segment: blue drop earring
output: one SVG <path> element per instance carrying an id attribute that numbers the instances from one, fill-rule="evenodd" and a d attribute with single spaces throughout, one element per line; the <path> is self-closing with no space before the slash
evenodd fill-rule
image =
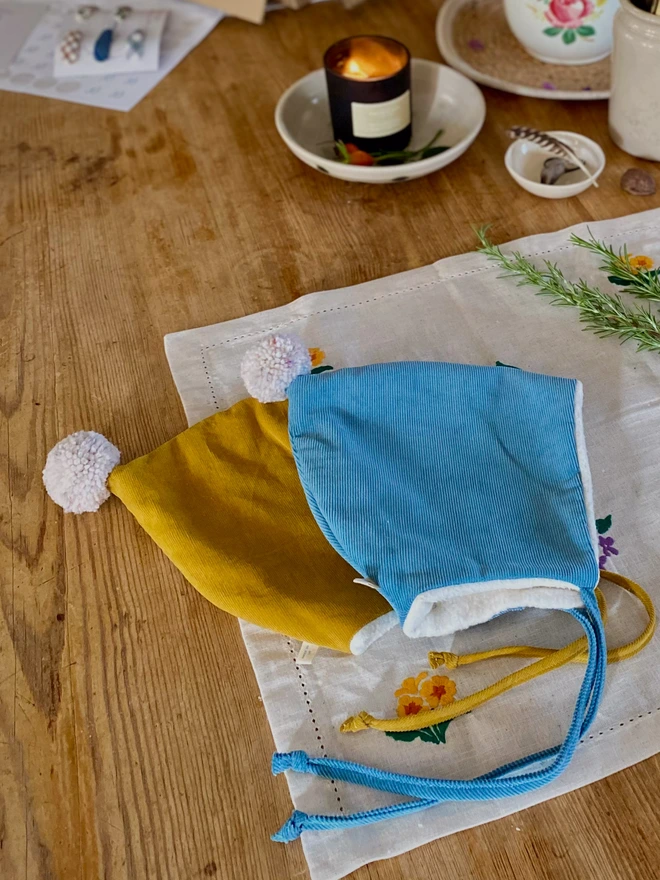
<path id="1" fill-rule="evenodd" d="M 114 34 L 114 25 L 113 28 L 108 28 L 102 31 L 95 42 L 94 49 L 94 58 L 100 62 L 104 62 L 109 58 Z M 114 17 L 116 23 L 125 19 L 132 13 L 132 8 L 128 6 L 119 6 L 115 12 Z"/>
<path id="2" fill-rule="evenodd" d="M 94 56 L 97 61 L 102 62 L 107 60 L 109 56 L 113 37 L 113 28 L 109 28 L 102 31 L 95 42 L 94 49 Z"/>

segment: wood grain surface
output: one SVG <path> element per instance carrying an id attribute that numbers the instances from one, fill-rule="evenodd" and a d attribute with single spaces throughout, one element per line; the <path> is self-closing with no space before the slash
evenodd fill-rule
<path id="1" fill-rule="evenodd" d="M 617 150 L 608 138 L 605 103 L 561 104 L 487 91 L 488 116 L 483 132 L 464 158 L 435 175 L 395 187 L 351 185 L 330 179 L 300 164 L 279 140 L 272 121 L 276 101 L 288 84 L 319 65 L 324 47 L 348 33 L 373 32 L 397 35 L 419 57 L 439 59 L 433 33 L 437 3 L 430 0 L 374 0 L 349 13 L 335 3 L 270 14 L 262 28 L 228 19 L 132 112 L 125 114 L 0 92 L 0 404 L 2 417 L 0 520 L 0 876 L 4 880 L 241 880 L 308 877 L 300 844 L 274 845 L 268 837 L 291 810 L 285 780 L 270 777 L 271 735 L 236 621 L 198 597 L 116 500 L 94 515 L 67 518 L 45 496 L 40 477 L 46 452 L 63 435 L 82 428 L 101 430 L 122 449 L 126 461 L 150 450 L 186 427 L 164 354 L 162 335 L 283 304 L 308 291 L 348 285 L 422 265 L 474 247 L 471 225 L 490 221 L 496 241 L 660 206 L 660 197 L 635 198 L 619 191 L 619 176 L 628 166 L 646 166 Z M 551 880 L 638 880 L 660 876 L 660 761 L 657 757 L 580 791 L 356 872 L 358 880 L 547 878 Z M 517 123 L 585 132 L 603 144 L 609 161 L 599 187 L 571 200 L 547 203 L 516 188 L 504 169 L 505 127 Z"/>

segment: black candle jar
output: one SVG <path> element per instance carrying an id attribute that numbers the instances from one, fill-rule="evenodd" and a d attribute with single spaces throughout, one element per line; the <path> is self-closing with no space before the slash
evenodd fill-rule
<path id="1" fill-rule="evenodd" d="M 324 59 L 331 115 L 335 140 L 351 143 L 368 152 L 379 150 L 401 150 L 407 147 L 412 136 L 410 53 L 406 47 L 396 40 L 386 37 L 364 35 L 349 37 L 336 43 L 326 51 Z"/>

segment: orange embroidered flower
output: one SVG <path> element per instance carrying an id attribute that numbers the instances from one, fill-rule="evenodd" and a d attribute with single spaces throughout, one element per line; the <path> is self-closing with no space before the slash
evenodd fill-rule
<path id="1" fill-rule="evenodd" d="M 399 717 L 405 717 L 411 715 L 415 715 L 424 708 L 424 702 L 420 697 L 414 696 L 404 695 L 399 698 L 397 709 L 397 713 Z"/>
<path id="2" fill-rule="evenodd" d="M 446 706 L 453 702 L 456 692 L 456 685 L 452 680 L 445 676 L 434 675 L 422 683 L 420 689 L 421 694 L 431 708 L 435 708 L 439 705 Z"/>
<path id="3" fill-rule="evenodd" d="M 653 259 L 645 255 L 638 255 L 634 256 L 629 256 L 628 261 L 631 268 L 634 272 L 649 270 L 653 268 L 654 264 Z"/>
<path id="4" fill-rule="evenodd" d="M 309 352 L 311 360 L 311 364 L 312 368 L 314 368 L 321 365 L 325 358 L 325 352 L 319 348 L 315 347 L 309 349 Z"/>
<path id="5" fill-rule="evenodd" d="M 414 695 L 419 693 L 419 683 L 428 676 L 426 672 L 422 672 L 415 678 L 411 677 L 407 678 L 401 683 L 401 687 L 394 692 L 394 697 L 400 697 L 404 695 Z"/>

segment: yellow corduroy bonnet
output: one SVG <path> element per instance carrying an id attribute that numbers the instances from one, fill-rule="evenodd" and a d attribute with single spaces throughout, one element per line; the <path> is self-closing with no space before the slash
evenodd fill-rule
<path id="1" fill-rule="evenodd" d="M 215 605 L 244 620 L 300 640 L 345 652 L 361 653 L 397 620 L 386 600 L 376 591 L 352 581 L 358 575 L 327 542 L 309 509 L 296 470 L 288 435 L 288 409 L 286 401 L 265 408 L 251 397 L 192 426 L 154 451 L 111 470 L 114 460 L 102 475 L 111 493 L 117 496 L 184 576 L 203 595 Z M 80 507 L 67 505 L 54 484 L 58 461 L 50 458 L 43 475 L 49 494 L 74 513 L 97 508 L 99 503 Z M 120 453 L 100 435 L 81 432 L 66 440 L 83 444 L 92 436 Z M 67 447 L 57 446 L 50 456 L 67 456 Z"/>

